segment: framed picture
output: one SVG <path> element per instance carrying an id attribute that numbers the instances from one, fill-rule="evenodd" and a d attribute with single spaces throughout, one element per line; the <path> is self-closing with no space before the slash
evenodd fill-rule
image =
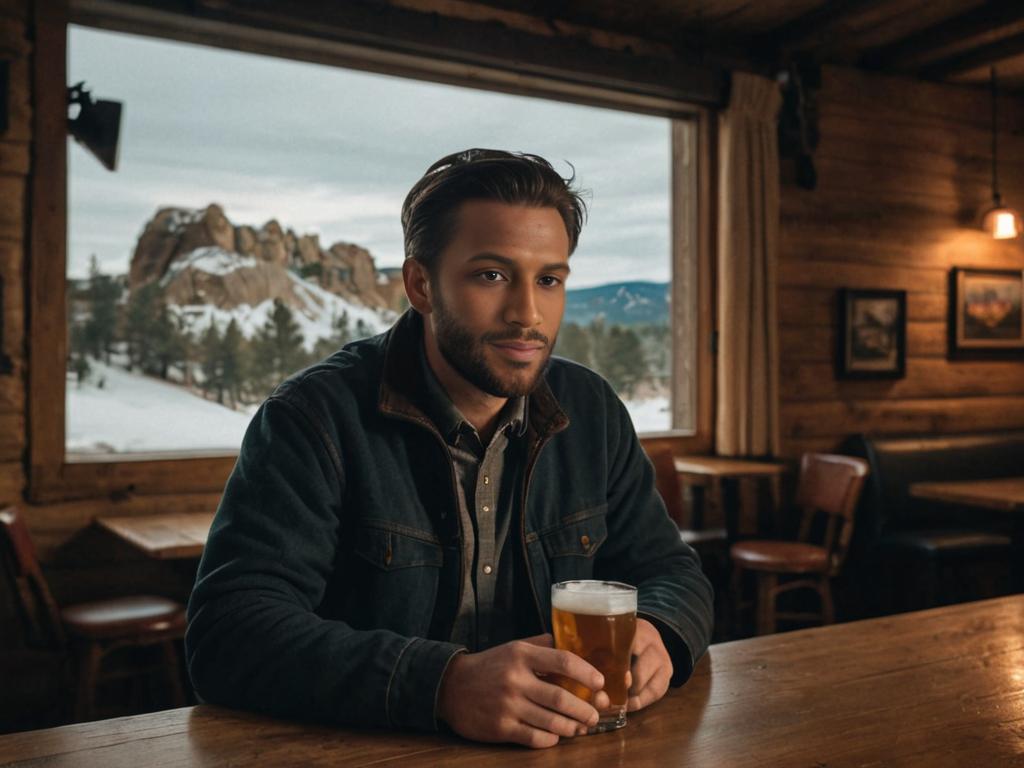
<path id="1" fill-rule="evenodd" d="M 893 290 L 870 290 L 842 289 L 839 295 L 839 347 L 837 375 L 841 378 L 902 378 L 905 374 L 906 342 L 906 292 Z"/>
<path id="2" fill-rule="evenodd" d="M 1006 357 L 1024 354 L 1024 271 L 965 268 L 953 268 L 950 277 L 950 356 L 955 357 Z"/>

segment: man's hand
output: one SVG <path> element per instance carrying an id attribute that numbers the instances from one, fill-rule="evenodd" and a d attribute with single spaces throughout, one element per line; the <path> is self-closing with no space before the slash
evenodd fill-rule
<path id="1" fill-rule="evenodd" d="M 514 742 L 535 748 L 550 747 L 558 743 L 560 736 L 569 737 L 585 733 L 587 727 L 597 723 L 599 716 L 595 706 L 537 675 L 560 675 L 578 682 L 592 691 L 600 692 L 604 684 L 603 676 L 592 666 L 571 652 L 553 649 L 550 634 L 504 644 L 479 653 L 457 655 L 451 661 L 442 680 L 438 698 L 438 716 L 460 735 L 471 740 L 490 742 Z M 594 705 L 608 706 L 607 693 L 601 692 L 594 695 Z"/>
<path id="2" fill-rule="evenodd" d="M 649 621 L 638 618 L 632 653 L 630 696 L 628 702 L 627 711 L 632 712 L 643 708 L 659 700 L 664 696 L 668 689 L 673 672 L 672 662 L 658 631 Z"/>

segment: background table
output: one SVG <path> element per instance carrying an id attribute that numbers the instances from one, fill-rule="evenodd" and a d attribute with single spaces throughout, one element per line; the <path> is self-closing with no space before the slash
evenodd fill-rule
<path id="1" fill-rule="evenodd" d="M 98 517 L 96 523 L 156 559 L 174 559 L 197 558 L 202 555 L 214 515 L 213 511 L 196 513 L 163 514 L 132 516 Z"/>
<path id="2" fill-rule="evenodd" d="M 631 715 L 629 725 L 621 731 L 569 740 L 554 748 L 536 752 L 516 747 L 471 744 L 452 736 L 357 731 L 299 724 L 204 705 L 197 707 L 0 737 L 0 765 L 97 767 L 270 765 L 277 766 L 501 766 L 623 765 L 751 768 L 805 766 L 1007 766 L 1024 764 L 1024 595 L 714 645 L 687 684 L 645 711 Z"/>
<path id="3" fill-rule="evenodd" d="M 966 481 L 932 482 L 913 483 L 908 491 L 912 497 L 945 503 L 978 507 L 1011 515 L 1011 580 L 1015 591 L 1024 593 L 1024 476 Z"/>
<path id="4" fill-rule="evenodd" d="M 721 485 L 721 501 L 725 527 L 730 541 L 738 538 L 740 531 L 740 515 L 739 482 L 744 479 L 766 480 L 779 477 L 789 472 L 789 467 L 782 463 L 713 456 L 677 456 L 675 460 L 676 472 L 698 478 L 704 483 L 718 481 Z M 705 502 L 702 484 L 690 483 L 693 505 L 692 517 L 694 529 L 699 530 L 704 528 Z M 778 501 L 773 498 L 772 509 L 768 509 L 767 496 L 763 495 L 758 504 L 757 517 L 758 534 L 768 534 L 773 526 L 772 515 Z"/>

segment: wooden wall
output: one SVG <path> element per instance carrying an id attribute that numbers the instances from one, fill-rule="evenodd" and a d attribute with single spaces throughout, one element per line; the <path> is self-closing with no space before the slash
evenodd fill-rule
<path id="1" fill-rule="evenodd" d="M 964 430 L 1002 426 L 1024 426 L 1024 362 L 951 363 L 945 359 L 947 272 L 952 265 L 1024 268 L 1020 245 L 996 245 L 975 229 L 973 220 L 988 198 L 988 102 L 984 91 L 928 85 L 828 68 L 820 97 L 822 142 L 816 155 L 820 188 L 808 193 L 785 180 L 782 201 L 780 305 L 784 450 L 789 456 L 807 448 L 834 448 L 850 432 Z M 194 568 L 150 561 L 88 526 L 97 513 L 141 514 L 214 508 L 219 494 L 173 494 L 90 499 L 51 505 L 29 505 L 24 502 L 26 430 L 26 286 L 32 146 L 30 0 L 0 0 L 0 56 L 11 61 L 10 127 L 0 138 L 0 272 L 4 279 L 4 350 L 16 363 L 13 375 L 0 377 L 0 501 L 21 503 L 59 603 L 145 589 L 186 599 Z M 840 287 L 905 288 L 909 293 L 909 353 L 906 379 L 893 382 L 838 382 L 833 373 L 836 325 L 835 292 Z M 0 651 L 8 663 L 0 667 L 0 726 L 13 706 L 23 706 L 27 693 L 7 676 L 20 663 L 6 651 L 15 645 L 13 611 L 6 591 L 0 589 Z M 1024 207 L 1024 189 L 1018 180 L 1024 159 L 1024 138 L 1005 138 L 1005 199 Z M 1007 113 L 1007 125 L 1024 126 L 1024 110 L 1019 103 Z"/>
<path id="2" fill-rule="evenodd" d="M 219 494 L 107 497 L 47 505 L 31 505 L 25 502 L 27 428 L 27 287 L 31 188 L 29 182 L 33 159 L 31 4 L 29 0 L 0 0 L 0 58 L 10 61 L 8 130 L 0 136 L 0 275 L 4 279 L 3 350 L 14 362 L 13 374 L 0 376 L 0 506 L 17 503 L 25 514 L 49 584 L 59 604 L 146 591 L 186 600 L 194 577 L 195 563 L 162 563 L 147 558 L 89 525 L 98 513 L 145 514 L 156 511 L 208 510 L 216 506 Z M 47 656 L 22 649 L 18 618 L 7 584 L 0 582 L 0 731 L 36 726 L 47 721 L 38 719 L 54 696 L 57 678 Z M 63 369 L 50 372 L 63 378 Z"/>
<path id="3" fill-rule="evenodd" d="M 1024 426 L 1024 360 L 971 362 L 947 360 L 948 273 L 953 266 L 1024 269 L 1024 248 L 1020 241 L 994 241 L 978 229 L 979 215 L 990 202 L 990 103 L 987 90 L 929 84 L 846 69 L 825 68 L 818 100 L 821 140 L 815 155 L 819 186 L 812 192 L 796 187 L 792 165 L 783 160 L 779 287 L 781 423 L 784 455 L 795 456 L 805 449 L 836 449 L 847 435 L 858 432 L 955 432 Z M 908 321 L 906 377 L 898 380 L 837 380 L 834 371 L 837 341 L 837 290 L 841 288 L 906 289 Z M 1004 202 L 1024 208 L 1024 103 L 1008 95 L 1001 100 L 1000 177 Z"/>

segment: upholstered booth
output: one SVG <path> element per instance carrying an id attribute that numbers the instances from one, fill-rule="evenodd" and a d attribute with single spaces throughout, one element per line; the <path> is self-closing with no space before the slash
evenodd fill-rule
<path id="1" fill-rule="evenodd" d="M 916 482 L 973 480 L 1020 475 L 1024 469 L 1024 430 L 950 435 L 879 436 L 861 435 L 852 440 L 847 452 L 867 458 L 871 469 L 857 515 L 855 538 L 849 561 L 870 612 L 914 609 L 949 602 L 986 597 L 1009 588 L 1006 573 L 1010 551 L 1009 520 L 979 509 L 927 501 L 910 496 L 910 486 Z"/>

